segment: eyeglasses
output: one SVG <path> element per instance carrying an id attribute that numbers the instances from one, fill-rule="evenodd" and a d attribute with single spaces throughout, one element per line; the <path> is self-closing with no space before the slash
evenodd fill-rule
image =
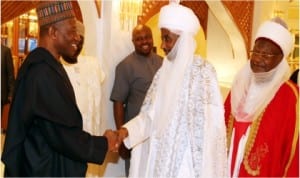
<path id="1" fill-rule="evenodd" d="M 252 51 L 250 51 L 250 57 L 260 57 L 270 59 L 268 58 L 273 58 L 273 57 L 281 55 L 282 54 L 275 54 L 263 53 Z"/>

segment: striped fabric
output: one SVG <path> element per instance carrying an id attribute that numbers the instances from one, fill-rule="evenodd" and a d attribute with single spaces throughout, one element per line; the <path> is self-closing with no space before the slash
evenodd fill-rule
<path id="1" fill-rule="evenodd" d="M 74 13 L 71 1 L 50 1 L 46 2 L 41 2 L 37 8 L 38 22 L 40 26 L 40 27 L 58 22 L 66 19 L 73 18 L 75 17 L 75 13 Z"/>

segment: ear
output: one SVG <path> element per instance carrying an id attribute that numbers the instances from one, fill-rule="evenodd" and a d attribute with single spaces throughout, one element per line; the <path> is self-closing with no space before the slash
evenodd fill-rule
<path id="1" fill-rule="evenodd" d="M 55 27 L 54 26 L 50 26 L 48 30 L 48 33 L 49 37 L 55 40 L 57 37 L 57 31 Z"/>

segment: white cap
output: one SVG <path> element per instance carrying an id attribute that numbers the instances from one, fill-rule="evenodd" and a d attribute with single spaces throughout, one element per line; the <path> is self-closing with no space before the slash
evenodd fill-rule
<path id="1" fill-rule="evenodd" d="M 260 38 L 265 38 L 270 40 L 276 44 L 280 47 L 283 53 L 284 57 L 286 57 L 289 55 L 293 48 L 294 43 L 294 39 L 290 32 L 289 32 L 287 28 L 283 27 L 285 26 L 281 24 L 276 21 L 271 20 L 263 23 L 259 28 L 255 38 L 255 41 Z"/>
<path id="2" fill-rule="evenodd" d="M 159 28 L 165 28 L 177 31 L 178 30 L 180 31 L 192 33 L 194 35 L 197 33 L 200 28 L 200 23 L 197 17 L 191 9 L 176 3 L 171 3 L 167 5 L 162 7 L 160 11 L 159 20 L 158 24 Z"/>

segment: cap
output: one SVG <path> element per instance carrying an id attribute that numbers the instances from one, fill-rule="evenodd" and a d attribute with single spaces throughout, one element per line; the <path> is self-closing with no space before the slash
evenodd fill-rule
<path id="1" fill-rule="evenodd" d="M 39 4 L 37 8 L 38 24 L 39 22 L 40 27 L 47 25 L 56 23 L 60 21 L 72 18 L 76 17 L 75 16 L 75 14 L 73 10 L 72 3 L 71 1 L 44 1 Z"/>

